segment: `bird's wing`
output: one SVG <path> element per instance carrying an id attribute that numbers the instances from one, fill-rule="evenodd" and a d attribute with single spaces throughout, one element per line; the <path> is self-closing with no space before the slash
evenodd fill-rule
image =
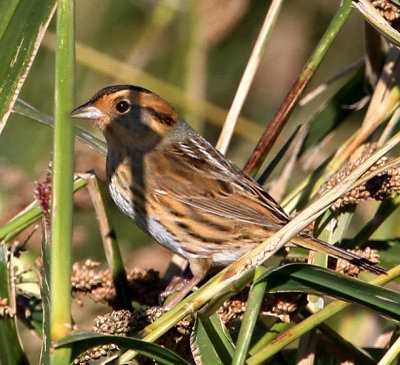
<path id="1" fill-rule="evenodd" d="M 288 222 L 288 216 L 266 191 L 253 180 L 245 174 L 236 166 L 216 150 L 201 137 L 183 142 L 177 143 L 172 147 L 163 150 L 163 154 L 158 156 L 156 162 L 161 170 L 165 170 L 166 174 L 159 174 L 153 183 L 160 200 L 164 194 L 185 204 L 228 219 L 237 220 L 252 224 L 270 227 L 275 230 Z"/>

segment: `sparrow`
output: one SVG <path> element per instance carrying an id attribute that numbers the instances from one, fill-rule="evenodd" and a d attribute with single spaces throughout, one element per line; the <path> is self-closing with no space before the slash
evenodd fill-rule
<path id="1" fill-rule="evenodd" d="M 114 85 L 100 90 L 90 100 L 73 111 L 71 117 L 91 120 L 98 127 L 105 137 L 108 147 L 106 166 L 107 180 L 110 195 L 120 210 L 163 246 L 188 260 L 193 277 L 178 294 L 169 308 L 176 304 L 205 277 L 210 268 L 227 266 L 261 243 L 289 222 L 289 217 L 277 202 L 256 182 L 222 154 L 186 123 L 176 110 L 158 95 L 142 87 L 127 85 Z M 301 233 L 291 240 L 292 244 L 342 259 L 377 274 L 387 272 L 382 267 L 353 253 L 314 238 L 306 233 Z"/>

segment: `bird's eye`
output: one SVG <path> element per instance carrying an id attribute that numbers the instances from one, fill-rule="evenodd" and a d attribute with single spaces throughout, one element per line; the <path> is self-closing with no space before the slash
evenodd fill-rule
<path id="1" fill-rule="evenodd" d="M 117 111 L 121 114 L 127 113 L 130 109 L 130 104 L 126 101 L 124 100 L 117 102 L 116 107 Z"/>

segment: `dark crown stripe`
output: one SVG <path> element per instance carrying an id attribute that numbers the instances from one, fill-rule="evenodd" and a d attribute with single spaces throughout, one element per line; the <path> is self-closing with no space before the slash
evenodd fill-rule
<path id="1" fill-rule="evenodd" d="M 98 92 L 91 98 L 90 103 L 93 103 L 102 97 L 122 90 L 129 90 L 146 93 L 150 93 L 152 92 L 144 88 L 138 86 L 128 85 L 114 85 L 102 89 Z"/>
<path id="2" fill-rule="evenodd" d="M 158 111 L 152 107 L 141 107 L 145 109 L 162 123 L 169 126 L 173 125 L 176 121 L 171 116 L 166 113 L 160 112 Z"/>

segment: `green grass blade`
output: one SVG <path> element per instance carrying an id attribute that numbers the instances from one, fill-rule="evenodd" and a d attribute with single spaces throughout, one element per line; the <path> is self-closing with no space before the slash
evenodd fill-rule
<path id="1" fill-rule="evenodd" d="M 32 119 L 40 122 L 47 126 L 54 128 L 54 118 L 43 113 L 20 99 L 17 100 L 13 108 L 13 112 L 14 112 Z M 94 149 L 101 153 L 105 155 L 107 152 L 107 146 L 104 140 L 97 137 L 93 134 L 79 127 L 74 127 L 74 133 L 77 138 L 87 144 Z"/>
<path id="2" fill-rule="evenodd" d="M 351 303 L 341 301 L 337 301 L 329 304 L 323 309 L 307 318 L 292 328 L 290 330 L 280 334 L 276 339 L 261 350 L 248 359 L 248 364 L 253 365 L 258 364 L 269 358 L 306 333 L 333 316 L 347 308 Z M 380 285 L 384 285 L 400 276 L 400 266 L 397 266 L 389 271 L 387 275 L 382 275 L 371 281 L 371 284 Z M 400 312 L 396 311 L 398 316 Z M 272 281 L 269 278 L 269 283 Z"/>
<path id="3" fill-rule="evenodd" d="M 72 357 L 75 358 L 81 353 L 93 347 L 113 343 L 121 347 L 132 349 L 147 357 L 163 364 L 172 365 L 186 365 L 190 364 L 171 351 L 158 345 L 149 343 L 138 339 L 120 336 L 107 335 L 88 332 L 83 332 L 70 335 L 60 340 L 56 346 L 57 349 L 64 348 L 70 348 L 72 351 Z"/>
<path id="4" fill-rule="evenodd" d="M 74 138 L 73 131 L 74 126 L 69 115 L 73 108 L 74 82 L 74 2 L 69 0 L 59 0 L 57 6 L 57 41 L 55 87 L 55 118 L 53 158 L 53 171 L 51 232 L 50 291 L 51 305 L 50 309 L 51 329 L 51 341 L 56 341 L 68 334 L 71 328 L 71 265 L 72 220 L 73 204 L 72 198 L 73 186 Z M 52 364 L 69 364 L 70 356 L 70 349 L 61 349 L 53 352 L 51 360 Z"/>
<path id="5" fill-rule="evenodd" d="M 238 337 L 237 346 L 233 359 L 232 364 L 237 365 L 245 363 L 250 343 L 258 317 L 266 289 L 267 285 L 267 280 L 263 280 L 254 283 L 249 293 L 247 306 Z M 255 279 L 261 276 L 266 270 L 264 267 L 258 267 L 255 271 Z"/>
<path id="6" fill-rule="evenodd" d="M 256 353 L 273 340 L 282 332 L 289 326 L 289 324 L 285 322 L 280 322 L 282 321 L 278 320 L 276 322 L 271 325 L 265 333 L 254 345 L 248 352 L 252 355 Z"/>
<path id="7" fill-rule="evenodd" d="M 2 0 L 0 3 L 0 105 L 0 115 L 2 116 L 0 122 L 0 134 L 5 125 L 14 103 L 22 87 L 54 11 L 55 7 L 55 0 L 19 0 L 7 1 Z"/>
<path id="8" fill-rule="evenodd" d="M 199 356 L 202 364 L 207 365 L 221 364 L 222 365 L 232 364 L 232 358 L 234 351 L 234 347 L 230 337 L 217 314 L 215 313 L 210 316 L 205 316 L 199 315 L 196 319 L 193 336 L 195 348 L 197 347 Z"/>
<path id="9" fill-rule="evenodd" d="M 20 0 L 0 0 L 0 7 L 2 10 L 2 12 L 0 24 L 0 38 L 2 38 L 17 7 Z"/>
<path id="10" fill-rule="evenodd" d="M 301 292 L 317 294 L 322 293 L 339 298 L 364 305 L 380 313 L 391 317 L 396 320 L 400 320 L 400 293 L 339 274 L 331 270 L 316 266 L 307 264 L 291 264 L 278 268 L 269 270 L 258 280 L 267 280 L 267 288 L 268 292 Z"/>

